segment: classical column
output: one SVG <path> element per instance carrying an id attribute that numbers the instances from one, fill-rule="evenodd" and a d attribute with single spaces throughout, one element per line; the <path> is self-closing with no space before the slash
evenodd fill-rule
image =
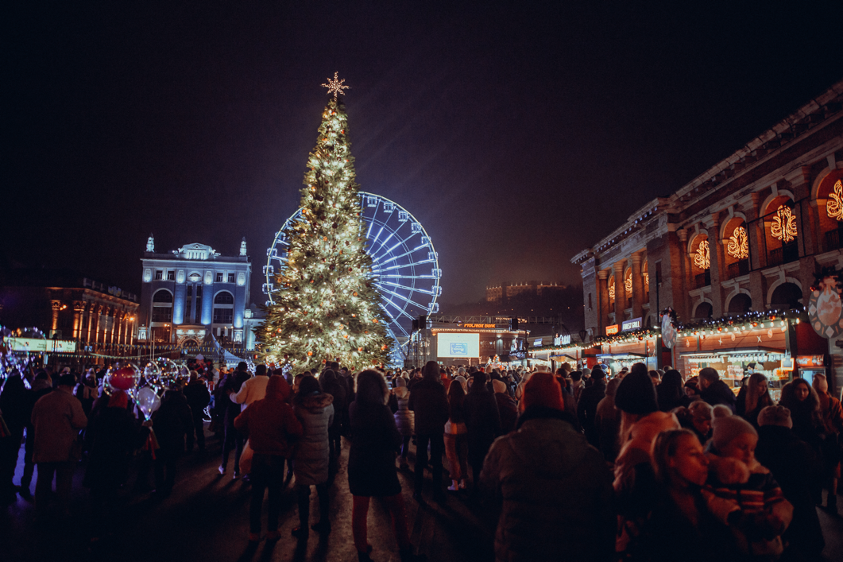
<path id="1" fill-rule="evenodd" d="M 82 330 L 82 326 L 84 319 L 83 315 L 85 310 L 85 303 L 82 301 L 74 301 L 73 306 L 74 315 L 73 330 L 73 339 L 78 341 L 81 340 Z"/>
<path id="2" fill-rule="evenodd" d="M 117 333 L 116 338 L 116 343 L 119 344 L 121 343 L 121 339 L 123 332 L 124 313 L 125 312 L 121 311 L 115 314 L 115 321 Z"/>
<path id="3" fill-rule="evenodd" d="M 723 301 L 721 287 L 721 282 L 725 276 L 726 270 L 723 248 L 720 237 L 720 223 L 718 214 L 711 214 L 712 227 L 709 230 L 708 242 L 709 242 L 712 313 L 713 318 L 718 318 L 722 316 L 723 312 Z"/>
<path id="4" fill-rule="evenodd" d="M 61 308 L 61 301 L 57 300 L 51 300 L 52 312 L 52 319 L 51 330 L 57 330 L 59 312 Z"/>
<path id="5" fill-rule="evenodd" d="M 642 317 L 642 328 L 645 323 L 643 319 L 643 310 L 642 305 L 644 302 L 644 296 L 643 277 L 641 273 L 641 253 L 631 255 L 630 260 L 629 259 L 632 272 L 632 318 Z"/>
<path id="6" fill-rule="evenodd" d="M 615 323 L 619 324 L 624 320 L 624 315 L 626 296 L 623 277 L 624 266 L 624 262 L 617 262 L 613 264 L 615 285 Z"/>
<path id="7" fill-rule="evenodd" d="M 692 280 L 692 272 L 687 240 L 688 234 L 687 230 L 682 229 L 677 231 L 677 233 L 680 242 L 681 262 L 682 272 L 681 276 L 682 284 L 681 291 L 684 307 L 689 318 L 693 315 L 694 310 L 691 310 L 691 305 L 689 291 L 693 285 Z"/>
<path id="8" fill-rule="evenodd" d="M 800 203 L 795 206 L 795 211 L 798 234 L 797 238 L 801 240 L 798 245 L 800 257 L 809 256 L 820 251 L 818 241 L 819 231 L 816 216 L 816 200 L 811 197 L 810 166 L 802 166 L 802 183 L 794 188 L 795 196 Z"/>
<path id="9" fill-rule="evenodd" d="M 86 333 L 86 343 L 91 344 L 92 331 L 94 323 L 94 316 L 96 312 L 96 307 L 95 303 L 88 303 L 88 319 Z M 97 333 L 94 331 L 94 337 Z"/>
<path id="10" fill-rule="evenodd" d="M 759 215 L 760 211 L 759 206 L 760 195 L 756 192 L 751 193 L 751 204 L 744 206 L 744 212 L 748 219 L 747 227 L 749 239 L 750 250 L 751 270 L 760 269 L 766 265 L 767 257 L 765 226 Z"/>
<path id="11" fill-rule="evenodd" d="M 608 270 L 599 270 L 597 273 L 597 280 L 596 302 L 598 313 L 598 321 L 595 336 L 605 335 L 605 327 L 607 324 L 609 308 L 608 287 L 607 279 L 608 277 Z"/>

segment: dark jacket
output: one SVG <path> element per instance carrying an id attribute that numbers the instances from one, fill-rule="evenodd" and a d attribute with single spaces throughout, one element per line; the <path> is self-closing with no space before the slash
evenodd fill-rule
<path id="1" fill-rule="evenodd" d="M 161 400 L 161 405 L 154 413 L 152 417 L 153 423 L 153 430 L 162 451 L 166 453 L 180 453 L 184 451 L 185 438 L 188 433 L 193 431 L 192 415 L 186 399 L 181 391 L 167 390 Z"/>
<path id="2" fill-rule="evenodd" d="M 700 396 L 704 401 L 713 406 L 720 404 L 728 406 L 734 414 L 735 410 L 736 397 L 728 385 L 721 380 L 717 380 L 709 385 L 709 387 L 701 391 Z"/>
<path id="3" fill-rule="evenodd" d="M 530 408 L 522 414 L 516 430 L 496 440 L 487 454 L 480 478 L 480 484 L 503 501 L 495 538 L 496 560 L 500 562 L 543 561 L 556 560 L 589 561 L 612 560 L 614 552 L 615 518 L 612 506 L 612 477 L 601 454 L 587 443 L 585 437 L 575 429 L 573 416 L 561 411 L 543 408 Z"/>
<path id="4" fill-rule="evenodd" d="M 201 379 L 188 384 L 183 391 L 185 397 L 191 410 L 193 416 L 198 417 L 203 415 L 204 408 L 208 406 L 210 402 L 210 393 L 205 383 Z"/>
<path id="5" fill-rule="evenodd" d="M 438 380 L 427 380 L 423 379 L 412 385 L 408 404 L 409 410 L 414 411 L 414 417 L 415 431 L 417 435 L 442 435 L 444 431 L 444 426 L 448 419 L 448 401 L 444 388 Z"/>
<path id="6" fill-rule="evenodd" d="M 799 439 L 790 428 L 777 426 L 763 426 L 758 429 L 759 438 L 755 452 L 756 459 L 771 472 L 786 498 L 793 506 L 793 519 L 783 537 L 793 544 L 806 556 L 819 555 L 825 544 L 819 520 L 812 497 L 813 483 L 822 479 L 822 465 L 811 446 Z"/>
<path id="7" fill-rule="evenodd" d="M 505 434 L 515 429 L 518 416 L 517 406 L 513 398 L 505 393 L 495 393 L 494 395 L 500 416 L 501 434 Z"/>
<path id="8" fill-rule="evenodd" d="M 31 391 L 26 390 L 23 380 L 19 374 L 8 378 L 3 386 L 2 392 L 0 395 L 0 411 L 2 411 L 3 419 L 14 437 L 17 437 L 19 443 L 21 437 L 24 429 L 30 420 L 32 404 L 30 404 L 29 395 Z"/>
<path id="9" fill-rule="evenodd" d="M 297 485 L 314 485 L 321 484 L 327 481 L 329 476 L 329 430 L 335 417 L 332 395 L 325 393 L 305 397 L 301 400 L 296 400 L 294 406 L 294 414 L 301 423 L 304 432 L 295 449 L 294 460 L 294 471 Z"/>
<path id="10" fill-rule="evenodd" d="M 401 488 L 395 464 L 396 450 L 403 440 L 398 430 L 392 412 L 385 404 L 360 403 L 356 401 L 350 405 L 350 423 L 352 438 L 348 463 L 348 478 L 350 491 L 354 496 L 381 497 L 392 496 L 401 493 Z"/>
<path id="11" fill-rule="evenodd" d="M 323 381 L 323 389 L 325 393 L 331 395 L 333 398 L 334 415 L 330 430 L 331 435 L 339 434 L 343 420 L 343 412 L 347 410 L 347 386 L 345 381 L 335 375 L 334 378 L 328 381 Z"/>
<path id="12" fill-rule="evenodd" d="M 599 435 L 595 421 L 598 405 L 605 395 L 607 385 L 604 379 L 600 379 L 593 382 L 591 386 L 586 387 L 582 392 L 577 407 L 577 417 L 585 433 L 588 442 L 595 447 L 599 447 Z"/>
<path id="13" fill-rule="evenodd" d="M 467 437 L 468 445 L 468 460 L 473 466 L 482 465 L 485 456 L 495 438 L 501 434 L 501 420 L 496 401 L 494 395 L 486 391 L 484 387 L 472 385 L 470 392 L 465 396 L 463 408 L 468 433 Z"/>
<path id="14" fill-rule="evenodd" d="M 89 459 L 83 483 L 87 488 L 116 489 L 127 480 L 132 451 L 143 445 L 149 433 L 148 429 L 142 426 L 127 408 L 106 407 L 91 420 L 87 429 L 87 438 L 90 444 Z"/>
<path id="15" fill-rule="evenodd" d="M 224 422 L 227 427 L 233 427 L 234 419 L 241 413 L 241 405 L 231 401 L 228 395 L 230 393 L 237 393 L 244 382 L 250 378 L 249 373 L 241 371 L 235 371 L 228 374 L 223 380 L 218 388 L 217 399 L 216 403 L 223 409 L 222 416 Z"/>

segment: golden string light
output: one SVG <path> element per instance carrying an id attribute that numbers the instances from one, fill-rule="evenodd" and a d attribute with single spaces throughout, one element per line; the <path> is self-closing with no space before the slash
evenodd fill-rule
<path id="1" fill-rule="evenodd" d="M 749 255 L 748 244 L 748 237 L 746 229 L 739 225 L 733 232 L 728 241 L 727 250 L 728 254 L 739 260 L 747 259 Z"/>
<path id="2" fill-rule="evenodd" d="M 328 94 L 334 93 L 334 99 L 336 100 L 338 94 L 343 94 L 345 93 L 341 90 L 348 89 L 351 87 L 343 85 L 345 80 L 338 80 L 338 72 L 335 72 L 334 79 L 332 80 L 328 77 L 328 84 L 322 84 L 322 86 L 328 88 Z"/>
<path id="3" fill-rule="evenodd" d="M 700 269 L 705 270 L 710 269 L 710 249 L 708 240 L 702 240 L 693 256 L 694 265 Z"/>
<path id="4" fill-rule="evenodd" d="M 843 180 L 837 180 L 833 187 L 833 192 L 829 194 L 829 199 L 826 204 L 828 217 L 839 221 L 843 221 Z"/>
<path id="5" fill-rule="evenodd" d="M 778 209 L 771 225 L 771 235 L 785 243 L 795 239 L 797 235 L 797 230 L 795 222 L 795 217 L 789 207 L 781 205 Z"/>

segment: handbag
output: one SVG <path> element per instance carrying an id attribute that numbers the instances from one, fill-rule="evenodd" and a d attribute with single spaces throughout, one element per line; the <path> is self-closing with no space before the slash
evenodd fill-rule
<path id="1" fill-rule="evenodd" d="M 252 462 L 254 454 L 254 450 L 250 447 L 250 441 L 247 440 L 243 448 L 240 459 L 239 463 L 239 467 L 242 474 L 248 474 L 251 472 Z"/>

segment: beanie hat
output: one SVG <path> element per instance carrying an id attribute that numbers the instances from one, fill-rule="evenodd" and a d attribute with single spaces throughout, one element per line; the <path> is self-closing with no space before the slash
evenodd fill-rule
<path id="1" fill-rule="evenodd" d="M 601 380 L 606 378 L 605 372 L 598 366 L 591 370 L 590 373 L 591 378 L 597 380 Z M 584 369 L 583 372 L 585 374 L 586 369 Z"/>
<path id="2" fill-rule="evenodd" d="M 722 451 L 732 440 L 740 435 L 747 433 L 757 437 L 757 432 L 751 424 L 739 416 L 728 416 L 726 417 L 717 417 L 712 421 L 713 433 L 712 442 L 714 446 L 718 451 Z"/>
<path id="3" fill-rule="evenodd" d="M 644 415 L 649 414 L 658 410 L 656 391 L 653 382 L 646 369 L 634 369 L 623 378 L 615 393 L 615 406 L 620 410 L 629 414 Z"/>
<path id="4" fill-rule="evenodd" d="M 760 411 L 758 415 L 758 422 L 759 426 L 779 426 L 791 428 L 793 425 L 789 409 L 783 406 L 767 406 Z"/>
<path id="5" fill-rule="evenodd" d="M 396 385 L 394 385 L 398 388 L 406 388 L 407 386 L 407 380 L 400 376 L 396 377 L 395 381 Z"/>
<path id="6" fill-rule="evenodd" d="M 454 381 L 459 383 L 465 388 L 467 381 L 467 380 L 464 376 L 460 375 L 459 375 L 454 378 Z"/>
<path id="7" fill-rule="evenodd" d="M 274 375 L 274 376 L 269 377 L 266 390 L 266 396 L 269 397 L 279 398 L 286 401 L 291 396 L 291 388 L 283 376 Z"/>
<path id="8" fill-rule="evenodd" d="M 539 372 L 534 374 L 524 386 L 522 402 L 524 409 L 534 406 L 557 409 L 563 411 L 565 410 L 561 389 L 555 378 L 552 374 L 545 372 Z"/>
<path id="9" fill-rule="evenodd" d="M 495 393 L 506 393 L 507 389 L 506 383 L 498 379 L 494 379 L 492 382 L 493 389 Z"/>

